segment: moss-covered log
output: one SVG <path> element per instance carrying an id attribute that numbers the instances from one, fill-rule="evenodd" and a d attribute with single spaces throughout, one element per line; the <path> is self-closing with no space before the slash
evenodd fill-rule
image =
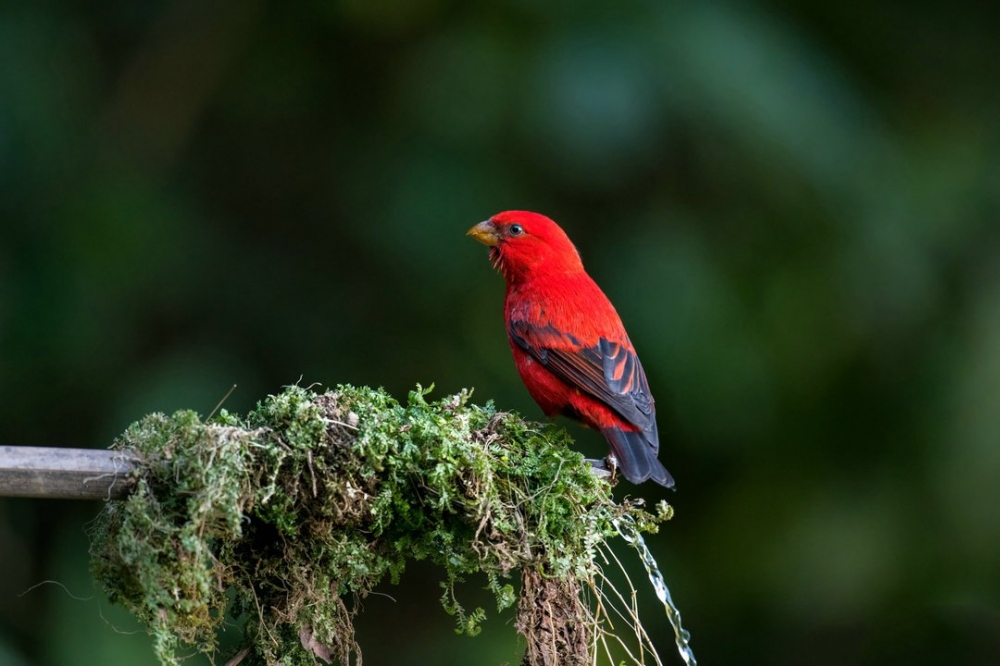
<path id="1" fill-rule="evenodd" d="M 396 582 L 410 559 L 428 559 L 443 567 L 444 609 L 456 617 L 459 630 L 474 635 L 485 615 L 482 609 L 466 610 L 454 596 L 454 585 L 463 575 L 484 571 L 501 610 L 518 600 L 510 576 L 519 569 L 523 581 L 517 626 L 528 641 L 525 664 L 589 663 L 594 627 L 581 593 L 593 581 L 596 549 L 614 532 L 613 519 L 627 513 L 652 530 L 659 519 L 634 506 L 615 504 L 609 483 L 596 477 L 560 429 L 523 421 L 515 415 L 469 404 L 467 392 L 430 402 L 418 387 L 402 405 L 382 391 L 344 386 L 323 394 L 295 386 L 265 400 L 246 418 L 224 412 L 206 422 L 192 412 L 149 416 L 128 429 L 115 446 L 140 460 L 130 497 L 108 503 L 92 534 L 93 571 L 112 599 L 133 611 L 153 634 L 160 662 L 173 665 L 183 644 L 215 655 L 217 630 L 227 617 L 246 617 L 244 648 L 231 663 L 274 665 L 362 662 L 351 623 L 357 609 L 349 600 L 363 597 L 385 578 Z"/>

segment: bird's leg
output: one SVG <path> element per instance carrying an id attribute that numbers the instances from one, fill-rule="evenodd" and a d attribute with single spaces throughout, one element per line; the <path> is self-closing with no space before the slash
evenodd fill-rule
<path id="1" fill-rule="evenodd" d="M 610 479 L 613 485 L 616 481 L 616 477 L 618 466 L 618 462 L 616 457 L 613 452 L 609 452 L 605 459 L 608 468 L 610 468 Z"/>

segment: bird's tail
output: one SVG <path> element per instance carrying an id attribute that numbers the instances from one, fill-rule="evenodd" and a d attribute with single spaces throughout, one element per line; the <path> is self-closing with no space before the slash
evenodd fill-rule
<path id="1" fill-rule="evenodd" d="M 657 458 L 657 452 L 641 431 L 630 431 L 615 427 L 608 427 L 601 430 L 617 460 L 618 468 L 626 479 L 636 485 L 650 479 L 667 488 L 672 488 L 675 483 L 672 476 Z"/>

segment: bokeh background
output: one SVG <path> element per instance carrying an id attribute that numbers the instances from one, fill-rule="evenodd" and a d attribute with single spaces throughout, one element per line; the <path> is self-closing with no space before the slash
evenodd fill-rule
<path id="1" fill-rule="evenodd" d="M 227 408 L 239 412 L 291 382 L 384 386 L 400 397 L 417 383 L 436 383 L 438 396 L 473 385 L 476 399 L 541 417 L 515 375 L 501 320 L 502 282 L 464 230 L 498 210 L 527 207 L 560 220 L 624 318 L 658 399 L 665 462 L 678 480 L 677 493 L 623 484 L 617 492 L 671 500 L 677 518 L 651 541 L 703 664 L 997 664 L 1000 658 L 1000 13 L 991 2 L 667 2 L 390 0 L 73 2 L 13 0 L 0 7 L 0 435 L 4 445 L 103 447 L 145 412 L 192 408 L 207 414 L 235 383 Z M 153 664 L 148 638 L 89 581 L 86 527 L 98 504 L 0 499 L 0 665 Z M 520 650 L 510 616 L 493 613 L 481 638 L 458 637 L 438 603 L 437 570 L 417 565 L 398 585 L 366 600 L 359 630 L 367 664 L 516 664 Z M 667 665 L 680 663 L 650 588 L 641 586 L 645 619 Z M 598 435 L 567 425 L 590 455 L 604 447 Z M 470 606 L 487 601 L 472 579 L 462 593 Z"/>

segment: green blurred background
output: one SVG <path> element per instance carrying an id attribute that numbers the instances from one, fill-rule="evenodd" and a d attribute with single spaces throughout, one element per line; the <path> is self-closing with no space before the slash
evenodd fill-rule
<path id="1" fill-rule="evenodd" d="M 1000 13 L 991 3 L 637 2 L 499 0 L 486 4 L 444 0 L 77 2 L 12 0 L 0 12 L 0 443 L 101 448 L 145 412 L 192 408 L 207 414 L 235 382 L 227 408 L 240 412 L 290 382 L 384 386 L 400 397 L 417 382 L 437 384 L 437 396 L 473 385 L 476 399 L 541 417 L 515 374 L 501 320 L 502 282 L 465 229 L 499 210 L 526 207 L 560 220 L 624 318 L 658 399 L 663 459 L 678 480 L 677 493 L 622 484 L 617 493 L 669 498 L 678 514 L 652 542 L 703 664 L 998 664 L 1000 651 Z M 89 581 L 86 527 L 98 504 L 0 499 L 0 665 L 153 664 L 149 641 Z M 520 650 L 509 615 L 492 615 L 483 637 L 458 637 L 438 603 L 437 570 L 417 565 L 398 585 L 366 600 L 359 630 L 367 664 L 516 664 Z M 668 624 L 642 584 L 644 618 L 667 664 L 678 664 Z M 600 436 L 567 424 L 588 455 L 602 452 Z M 470 605 L 488 602 L 472 579 L 462 592 Z"/>

